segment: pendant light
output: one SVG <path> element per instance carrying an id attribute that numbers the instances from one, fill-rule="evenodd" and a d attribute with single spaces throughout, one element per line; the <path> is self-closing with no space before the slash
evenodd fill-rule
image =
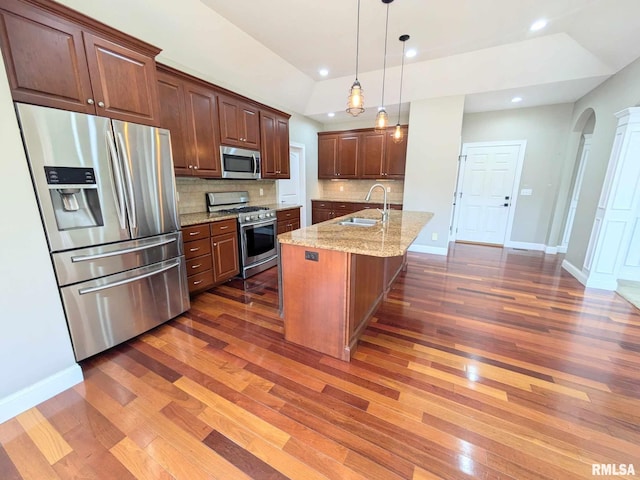
<path id="1" fill-rule="evenodd" d="M 400 123 L 400 116 L 401 102 L 403 75 L 405 52 L 405 42 L 411 38 L 408 34 L 402 34 L 399 38 L 403 45 L 402 59 L 401 64 L 400 87 L 398 109 L 398 120 L 393 133 L 392 137 L 394 143 L 400 143 L 404 140 L 404 135 Z"/>
<path id="2" fill-rule="evenodd" d="M 381 105 L 376 116 L 374 131 L 381 133 L 385 132 L 389 124 L 388 115 L 384 106 L 384 92 L 386 72 L 387 41 L 388 35 L 389 4 L 393 2 L 393 0 L 382 0 L 382 3 L 387 5 L 386 17 L 385 32 L 384 48 L 383 71 L 382 92 Z"/>
<path id="3" fill-rule="evenodd" d="M 356 50 L 356 63 L 355 80 L 350 90 L 346 112 L 355 117 L 364 112 L 364 100 L 363 91 L 358 79 L 358 68 L 359 46 L 359 34 L 360 12 L 360 0 L 358 0 L 357 11 L 357 27 Z"/>

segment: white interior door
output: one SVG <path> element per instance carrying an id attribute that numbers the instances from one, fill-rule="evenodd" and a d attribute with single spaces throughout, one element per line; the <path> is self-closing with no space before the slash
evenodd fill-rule
<path id="1" fill-rule="evenodd" d="M 463 164 L 459 170 L 461 176 L 459 180 L 460 190 L 457 194 L 456 206 L 458 211 L 456 225 L 456 240 L 500 245 L 504 244 L 514 202 L 515 182 L 523 145 L 516 143 L 507 144 L 486 144 L 482 145 L 464 144 L 462 158 Z"/>
<path id="2" fill-rule="evenodd" d="M 305 198 L 306 193 L 305 190 L 304 153 L 304 147 L 296 144 L 290 144 L 290 179 L 277 180 L 278 202 L 282 204 L 288 204 L 301 205 L 301 225 L 306 225 Z"/>
<path id="3" fill-rule="evenodd" d="M 561 245 L 561 247 L 567 247 L 572 229 L 581 189 L 585 169 L 591 149 L 591 139 L 592 135 L 586 135 L 585 133 L 582 151 L 572 191 L 568 213 Z"/>

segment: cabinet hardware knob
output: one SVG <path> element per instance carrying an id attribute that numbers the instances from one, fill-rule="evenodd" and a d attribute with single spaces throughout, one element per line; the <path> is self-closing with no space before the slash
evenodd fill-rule
<path id="1" fill-rule="evenodd" d="M 89 98 L 87 101 L 87 102 L 89 105 L 93 105 L 95 103 L 93 99 Z"/>
<path id="2" fill-rule="evenodd" d="M 189 169 L 193 169 L 193 165 L 189 165 L 188 167 Z"/>
<path id="3" fill-rule="evenodd" d="M 193 285 L 197 285 L 203 282 L 203 280 L 198 280 L 200 281 L 195 281 L 194 280 Z"/>
<path id="4" fill-rule="evenodd" d="M 195 231 L 197 232 L 190 232 L 189 235 L 192 236 L 200 234 L 200 231 Z"/>
<path id="5" fill-rule="evenodd" d="M 216 247 L 217 245 L 217 243 L 213 243 L 213 246 Z"/>
<path id="6" fill-rule="evenodd" d="M 194 252 L 199 250 L 200 248 L 201 247 L 196 247 L 194 248 L 190 248 L 190 252 Z"/>
<path id="7" fill-rule="evenodd" d="M 196 171 L 198 168 L 198 166 L 193 166 L 193 167 Z"/>
<path id="8" fill-rule="evenodd" d="M 221 226 L 219 227 L 221 231 L 222 230 L 229 228 L 228 226 Z"/>
<path id="9" fill-rule="evenodd" d="M 191 268 L 194 269 L 198 268 L 203 264 L 199 264 L 195 265 L 192 265 Z"/>
<path id="10" fill-rule="evenodd" d="M 104 102 L 100 101 L 99 103 L 98 101 L 98 106 L 102 108 L 106 107 L 105 106 Z"/>

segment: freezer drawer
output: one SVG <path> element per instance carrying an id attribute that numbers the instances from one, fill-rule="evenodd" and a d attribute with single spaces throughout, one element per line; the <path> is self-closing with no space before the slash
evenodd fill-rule
<path id="1" fill-rule="evenodd" d="M 159 262 L 169 258 L 177 257 L 183 254 L 183 245 L 181 231 L 169 234 L 156 236 L 138 240 L 134 240 L 58 253 L 52 255 L 59 286 L 64 286 L 121 272 L 131 269 Z"/>
<path id="2" fill-rule="evenodd" d="M 190 307 L 184 256 L 121 273 L 66 287 L 60 289 L 76 358 L 79 361 L 132 338 L 184 312 Z"/>

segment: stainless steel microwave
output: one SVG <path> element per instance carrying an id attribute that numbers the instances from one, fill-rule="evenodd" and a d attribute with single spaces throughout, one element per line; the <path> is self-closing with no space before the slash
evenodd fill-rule
<path id="1" fill-rule="evenodd" d="M 260 168 L 260 152 L 256 150 L 250 150 L 233 147 L 221 146 L 220 148 L 221 154 L 222 178 L 233 179 L 261 179 Z"/>

